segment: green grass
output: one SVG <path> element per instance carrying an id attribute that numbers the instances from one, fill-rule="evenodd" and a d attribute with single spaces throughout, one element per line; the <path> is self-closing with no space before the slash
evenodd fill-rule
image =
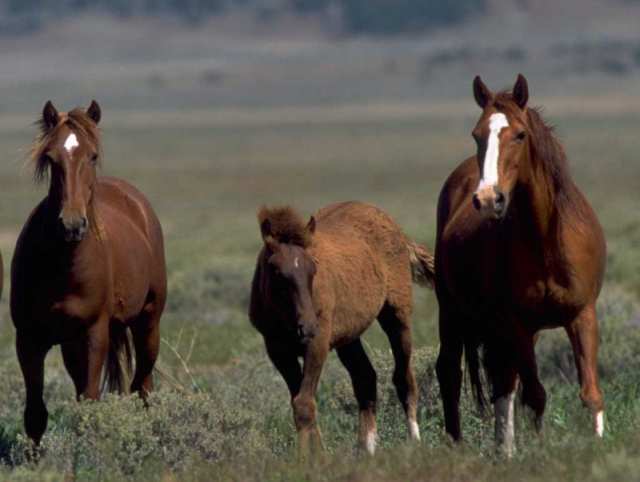
<path id="1" fill-rule="evenodd" d="M 630 321 L 640 319 L 640 217 L 640 166 L 637 162 L 636 121 L 627 117 L 554 118 L 569 154 L 575 177 L 595 207 L 606 232 L 609 249 L 608 275 L 598 308 L 602 327 L 600 365 L 607 406 L 605 440 L 596 442 L 590 434 L 590 422 L 579 401 L 569 346 L 562 332 L 546 332 L 538 348 L 541 375 L 549 394 L 544 440 L 539 440 L 528 427 L 526 413 L 518 414 L 517 457 L 508 463 L 493 456 L 492 421 L 477 414 L 467 393 L 462 397 L 466 445 L 452 448 L 444 434 L 434 363 L 437 347 L 437 305 L 433 293 L 416 287 L 414 324 L 415 362 L 421 393 L 419 413 L 423 444 L 407 444 L 402 414 L 390 382 L 392 366 L 387 340 L 375 324 L 364 339 L 379 374 L 379 422 L 381 449 L 374 459 L 359 456 L 354 449 L 357 411 L 347 374 L 331 355 L 317 396 L 327 455 L 310 466 L 296 463 L 294 430 L 286 387 L 266 358 L 260 337 L 250 326 L 246 314 L 250 281 L 260 240 L 255 214 L 261 204 L 291 203 L 307 215 L 329 202 L 353 199 L 374 203 L 392 214 L 411 236 L 433 247 L 436 202 L 439 189 L 450 170 L 473 150 L 469 134 L 474 119 L 458 116 L 303 123 L 267 123 L 240 126 L 216 124 L 186 128 L 176 125 L 152 129 L 133 124 L 124 129 L 105 111 L 105 173 L 129 179 L 149 196 L 164 226 L 169 274 L 169 300 L 162 322 L 161 374 L 156 375 L 158 390 L 146 412 L 136 398 L 110 396 L 100 403 L 76 403 L 57 349 L 52 350 L 47 363 L 45 394 L 51 416 L 39 465 L 28 460 L 22 427 L 23 387 L 13 347 L 13 330 L 7 310 L 8 275 L 0 307 L 0 451 L 2 480 L 57 480 L 74 473 L 77 480 L 462 480 L 631 480 L 640 470 L 640 333 Z M 34 186 L 20 164 L 20 150 L 29 143 L 31 131 L 17 128 L 0 132 L 0 144 L 7 160 L 0 167 L 4 201 L 0 207 L 0 246 L 7 270 L 18 229 L 46 188 Z M 188 374 L 180 360 L 187 360 Z"/>

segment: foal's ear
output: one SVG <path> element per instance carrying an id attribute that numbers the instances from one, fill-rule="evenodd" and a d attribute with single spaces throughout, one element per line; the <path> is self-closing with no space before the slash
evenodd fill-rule
<path id="1" fill-rule="evenodd" d="M 260 228 L 264 244 L 270 251 L 275 252 L 278 246 L 278 242 L 273 236 L 271 231 L 272 229 L 271 222 L 269 219 L 265 219 L 260 223 Z"/>
<path id="2" fill-rule="evenodd" d="M 305 228 L 305 232 L 309 235 L 313 235 L 315 233 L 316 227 L 316 220 L 314 216 L 311 216 L 307 225 Z"/>
<path id="3" fill-rule="evenodd" d="M 526 107 L 528 100 L 529 96 L 528 89 L 528 84 L 526 78 L 522 74 L 518 74 L 518 76 L 513 88 L 512 93 L 513 99 L 516 104 L 522 109 Z"/>
<path id="4" fill-rule="evenodd" d="M 59 120 L 59 114 L 51 101 L 52 100 L 48 100 L 45 105 L 43 109 L 42 116 L 42 122 L 45 128 L 49 130 L 53 128 L 58 124 Z"/>
<path id="5" fill-rule="evenodd" d="M 261 233 L 263 240 L 267 241 L 266 240 L 267 237 L 271 237 L 271 222 L 269 219 L 265 219 L 261 222 L 260 227 Z"/>
<path id="6" fill-rule="evenodd" d="M 489 102 L 493 99 L 493 94 L 490 90 L 484 83 L 481 79 L 479 75 L 474 78 L 473 85 L 473 89 L 474 97 L 478 105 L 483 109 L 484 109 Z"/>
<path id="7" fill-rule="evenodd" d="M 89 118 L 93 120 L 95 124 L 99 123 L 101 119 L 101 109 L 97 101 L 93 100 L 92 101 L 89 107 L 86 112 Z"/>

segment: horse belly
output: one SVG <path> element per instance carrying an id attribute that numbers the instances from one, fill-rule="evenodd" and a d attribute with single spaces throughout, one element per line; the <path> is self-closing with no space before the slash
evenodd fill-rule
<path id="1" fill-rule="evenodd" d="M 135 249 L 124 255 L 119 257 L 114 265 L 114 281 L 112 301 L 112 317 L 123 322 L 127 322 L 138 317 L 144 309 L 149 294 L 150 284 L 150 268 L 148 260 L 148 256 L 143 253 L 136 253 Z"/>
<path id="2" fill-rule="evenodd" d="M 332 346 L 339 346 L 350 342 L 360 337 L 369 327 L 380 313 L 386 298 L 386 282 L 384 274 L 376 265 L 372 264 L 360 267 L 359 276 L 345 280 L 340 289 L 336 290 L 336 300 L 332 325 Z"/>

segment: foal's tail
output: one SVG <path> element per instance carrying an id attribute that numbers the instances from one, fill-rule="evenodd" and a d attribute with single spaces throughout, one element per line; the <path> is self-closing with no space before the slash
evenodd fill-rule
<path id="1" fill-rule="evenodd" d="M 131 374 L 133 369 L 132 362 L 133 350 L 130 330 L 125 326 L 117 323 L 111 323 L 110 330 L 110 337 L 108 354 L 102 384 L 102 391 L 112 392 L 116 391 L 122 394 L 128 394 L 130 390 Z"/>
<path id="2" fill-rule="evenodd" d="M 435 277 L 434 256 L 428 251 L 426 247 L 415 242 L 409 241 L 407 247 L 409 251 L 412 274 L 413 281 L 419 285 L 431 288 L 435 287 Z"/>

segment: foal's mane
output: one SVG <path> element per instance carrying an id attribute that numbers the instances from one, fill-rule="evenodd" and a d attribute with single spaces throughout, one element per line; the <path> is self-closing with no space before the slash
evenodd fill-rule
<path id="1" fill-rule="evenodd" d="M 557 207 L 561 210 L 569 209 L 580 212 L 581 206 L 576 195 L 576 189 L 571 177 L 565 151 L 555 133 L 555 129 L 542 118 L 542 107 L 528 107 L 525 113 L 526 119 L 523 119 L 523 113 L 513 100 L 511 92 L 501 91 L 495 95 L 494 106 L 500 111 L 523 120 L 528 127 L 530 137 L 529 141 L 532 161 L 541 167 L 544 174 L 547 179 Z"/>
<path id="2" fill-rule="evenodd" d="M 258 214 L 258 221 L 260 226 L 264 226 L 265 221 L 269 221 L 269 235 L 279 242 L 285 244 L 294 244 L 306 248 L 311 244 L 311 238 L 306 228 L 306 223 L 299 213 L 289 206 L 285 206 L 269 208 L 263 205 Z"/>
<path id="3" fill-rule="evenodd" d="M 30 148 L 29 163 L 33 166 L 35 182 L 39 182 L 46 178 L 48 163 L 45 156 L 46 152 L 50 144 L 56 137 L 61 127 L 65 125 L 69 127 L 77 136 L 82 137 L 85 141 L 92 145 L 98 154 L 98 159 L 101 159 L 101 148 L 100 131 L 96 124 L 86 113 L 82 108 L 76 108 L 68 112 L 59 114 L 60 119 L 57 125 L 52 128 L 48 128 L 43 118 L 38 119 L 34 124 L 39 127 L 39 132 Z"/>

